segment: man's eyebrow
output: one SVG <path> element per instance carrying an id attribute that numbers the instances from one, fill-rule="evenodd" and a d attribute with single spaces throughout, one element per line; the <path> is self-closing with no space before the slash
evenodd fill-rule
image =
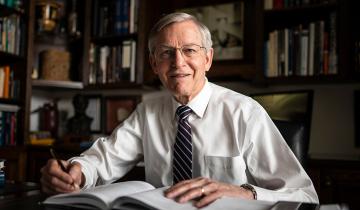
<path id="1" fill-rule="evenodd" d="M 187 43 L 180 46 L 180 47 L 192 45 L 197 45 L 201 46 L 201 44 L 193 43 Z M 170 46 L 166 44 L 159 44 L 160 47 L 175 48 L 177 47 Z"/>

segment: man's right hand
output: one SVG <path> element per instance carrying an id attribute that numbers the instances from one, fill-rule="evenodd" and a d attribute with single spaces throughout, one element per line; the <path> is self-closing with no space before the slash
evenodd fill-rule
<path id="1" fill-rule="evenodd" d="M 81 171 L 81 165 L 78 163 L 74 163 L 72 164 L 67 161 L 61 160 L 63 164 L 67 170 L 67 172 L 62 170 L 56 159 L 50 159 L 45 166 L 41 168 L 41 172 L 42 176 L 40 181 L 43 192 L 49 194 L 55 194 L 72 192 L 79 191 L 81 186 L 84 184 L 85 179 Z"/>

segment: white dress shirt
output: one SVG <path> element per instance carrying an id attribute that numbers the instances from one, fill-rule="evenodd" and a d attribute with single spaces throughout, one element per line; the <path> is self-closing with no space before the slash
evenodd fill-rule
<path id="1" fill-rule="evenodd" d="M 206 82 L 205 86 L 197 96 L 187 104 L 193 111 L 189 118 L 189 122 L 192 128 L 193 154 L 193 177 L 201 176 L 236 185 L 247 183 L 252 184 L 257 192 L 258 199 L 272 201 L 285 200 L 318 203 L 318 198 L 314 188 L 312 182 L 296 158 L 264 109 L 253 99 L 225 88 Z M 109 137 L 98 139 L 91 148 L 72 160 L 81 163 L 86 180 L 84 188 L 88 188 L 100 184 L 111 183 L 124 175 L 140 161 L 144 161 L 146 181 L 157 187 L 172 185 L 173 176 L 172 171 L 173 146 L 177 129 L 176 109 L 180 104 L 174 100 L 172 96 L 170 94 L 142 102 L 136 109 Z"/>

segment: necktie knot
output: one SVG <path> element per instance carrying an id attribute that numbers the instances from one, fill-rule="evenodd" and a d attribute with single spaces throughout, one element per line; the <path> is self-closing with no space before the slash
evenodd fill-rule
<path id="1" fill-rule="evenodd" d="M 179 106 L 176 111 L 176 114 L 179 120 L 180 121 L 187 120 L 187 119 L 189 116 L 191 112 L 192 111 L 190 107 L 183 105 L 181 106 Z"/>

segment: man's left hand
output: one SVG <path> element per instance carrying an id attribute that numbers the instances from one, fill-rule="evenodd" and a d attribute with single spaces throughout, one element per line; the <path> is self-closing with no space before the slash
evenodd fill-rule
<path id="1" fill-rule="evenodd" d="M 178 183 L 171 187 L 165 192 L 165 197 L 175 199 L 177 202 L 182 203 L 188 202 L 190 200 L 198 198 L 200 199 L 193 204 L 199 208 L 203 207 L 224 196 L 233 197 L 237 197 L 250 200 L 254 199 L 252 192 L 239 186 L 229 184 L 220 182 L 208 178 L 200 177 L 192 179 L 183 181 Z"/>

